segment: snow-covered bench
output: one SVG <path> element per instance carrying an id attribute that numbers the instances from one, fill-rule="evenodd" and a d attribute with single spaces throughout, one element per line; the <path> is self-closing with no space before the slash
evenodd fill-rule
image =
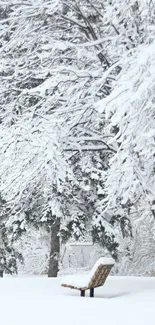
<path id="1" fill-rule="evenodd" d="M 72 289 L 76 289 L 81 291 L 81 296 L 85 296 L 85 291 L 89 289 L 90 289 L 90 297 L 94 297 L 94 288 L 98 287 L 103 285 L 106 279 L 110 272 L 110 271 L 114 264 L 114 260 L 111 258 L 100 258 L 95 264 L 91 272 L 85 275 L 75 275 L 65 276 L 61 281 L 61 286 L 66 287 L 68 287 Z"/>

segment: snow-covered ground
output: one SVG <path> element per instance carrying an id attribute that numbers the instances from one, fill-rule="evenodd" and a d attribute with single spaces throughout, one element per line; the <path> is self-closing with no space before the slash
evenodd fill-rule
<path id="1" fill-rule="evenodd" d="M 155 278 L 129 277 L 114 277 L 110 276 L 107 280 L 104 286 L 95 290 L 95 298 L 89 298 L 87 293 L 86 297 L 80 297 L 79 292 L 66 288 L 60 287 L 60 278 L 55 279 L 42 277 L 5 277 L 0 280 L 0 325 L 81 325 L 85 324 L 94 325 L 100 324 L 113 325 L 155 325 Z"/>

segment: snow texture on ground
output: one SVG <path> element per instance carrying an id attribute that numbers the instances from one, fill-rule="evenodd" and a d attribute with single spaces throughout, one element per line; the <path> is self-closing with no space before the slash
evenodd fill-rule
<path id="1" fill-rule="evenodd" d="M 79 297 L 79 291 L 64 288 L 60 286 L 60 278 L 55 279 L 51 278 L 37 277 L 4 277 L 0 282 L 0 325 L 46 325 L 50 324 L 59 325 L 81 325 L 85 324 L 93 325 L 97 324 L 116 325 L 155 325 L 155 278 L 125 277 L 109 277 L 103 287 L 95 289 L 95 298 L 89 298 L 87 293 L 86 297 Z"/>

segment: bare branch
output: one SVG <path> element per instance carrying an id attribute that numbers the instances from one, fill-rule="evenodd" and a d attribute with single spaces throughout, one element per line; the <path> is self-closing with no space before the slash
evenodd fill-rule
<path id="1" fill-rule="evenodd" d="M 87 30 L 87 28 L 83 25 L 78 22 L 72 18 L 72 19 L 63 15 L 60 16 L 63 18 L 63 19 L 68 21 L 74 25 L 74 24 L 85 30 Z"/>

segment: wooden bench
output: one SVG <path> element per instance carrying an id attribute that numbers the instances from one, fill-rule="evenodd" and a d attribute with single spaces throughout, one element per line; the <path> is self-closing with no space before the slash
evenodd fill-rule
<path id="1" fill-rule="evenodd" d="M 61 286 L 66 287 L 68 287 L 72 289 L 80 290 L 81 294 L 81 296 L 85 296 L 85 292 L 86 290 L 90 290 L 90 297 L 94 297 L 94 288 L 101 286 L 104 284 L 111 270 L 114 265 L 114 260 L 111 258 L 100 258 L 95 264 L 92 270 L 89 274 L 85 275 L 73 275 L 64 277 L 61 282 Z"/>

